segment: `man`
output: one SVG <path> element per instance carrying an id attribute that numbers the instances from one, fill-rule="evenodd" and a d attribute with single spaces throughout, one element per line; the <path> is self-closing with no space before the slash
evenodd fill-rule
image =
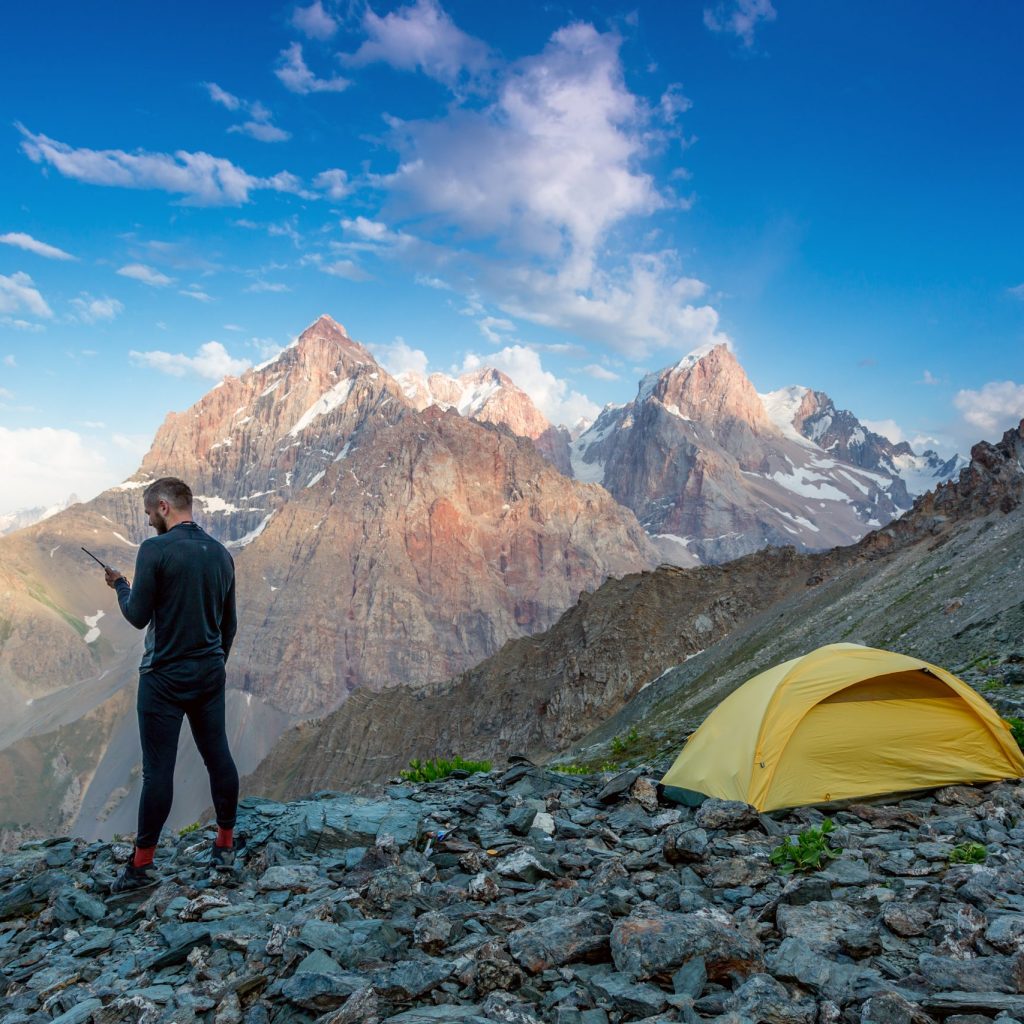
<path id="1" fill-rule="evenodd" d="M 106 568 L 106 583 L 116 591 L 122 614 L 136 628 L 148 627 L 140 672 L 137 708 L 143 759 L 143 782 L 133 857 L 111 889 L 114 894 L 148 886 L 158 881 L 153 864 L 154 852 L 172 805 L 174 769 L 182 717 L 187 716 L 195 742 L 208 770 L 218 829 L 209 857 L 215 868 L 230 867 L 234 861 L 238 774 L 229 749 L 225 729 L 225 664 L 236 630 L 234 566 L 229 552 L 192 520 L 192 491 L 182 480 L 168 476 L 152 482 L 143 493 L 144 509 L 157 535 L 144 541 L 138 551 L 133 585 L 115 569 Z"/>

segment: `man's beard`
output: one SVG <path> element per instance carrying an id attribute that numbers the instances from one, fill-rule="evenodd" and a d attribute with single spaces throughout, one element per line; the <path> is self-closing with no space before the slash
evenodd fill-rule
<path id="1" fill-rule="evenodd" d="M 155 522 L 151 525 L 153 525 L 158 535 L 165 534 L 168 530 L 167 519 L 157 512 L 152 515 Z"/>

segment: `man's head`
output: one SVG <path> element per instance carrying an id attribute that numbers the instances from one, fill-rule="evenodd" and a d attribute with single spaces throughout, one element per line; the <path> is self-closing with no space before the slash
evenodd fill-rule
<path id="1" fill-rule="evenodd" d="M 192 521 L 193 494 L 188 485 L 178 478 L 165 477 L 152 482 L 143 493 L 144 509 L 148 517 L 150 526 L 156 529 L 158 534 L 163 534 L 178 523 Z"/>

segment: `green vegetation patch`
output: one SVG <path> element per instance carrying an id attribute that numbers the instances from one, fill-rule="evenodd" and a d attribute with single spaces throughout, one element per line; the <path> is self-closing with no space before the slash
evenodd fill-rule
<path id="1" fill-rule="evenodd" d="M 958 845 L 950 852 L 949 859 L 950 864 L 980 864 L 986 860 L 988 851 L 985 845 L 975 842 L 968 841 Z"/>
<path id="2" fill-rule="evenodd" d="M 30 585 L 28 589 L 29 596 L 58 614 L 81 636 L 85 636 L 89 629 L 85 622 L 79 619 L 54 603 L 44 591 L 36 586 Z"/>
<path id="3" fill-rule="evenodd" d="M 770 854 L 771 863 L 777 866 L 782 874 L 790 874 L 795 872 L 817 870 L 823 867 L 830 861 L 839 857 L 843 849 L 830 847 L 829 837 L 834 830 L 834 824 L 830 818 L 825 818 L 820 826 L 809 827 L 798 834 L 795 838 L 788 836 Z"/>
<path id="4" fill-rule="evenodd" d="M 1009 726 L 1012 734 L 1019 747 L 1024 751 L 1024 719 L 1016 717 L 1010 717 L 1005 720 Z"/>
<path id="5" fill-rule="evenodd" d="M 198 831 L 202 827 L 201 822 L 197 821 L 185 826 L 178 830 L 178 836 L 181 837 Z"/>
<path id="6" fill-rule="evenodd" d="M 462 771 L 470 773 L 483 772 L 490 772 L 492 765 L 490 761 L 468 761 L 458 756 L 449 759 L 437 758 L 425 762 L 418 759 L 411 760 L 409 769 L 400 771 L 400 775 L 403 780 L 416 783 L 421 783 L 437 781 L 445 778 L 457 771 Z"/>

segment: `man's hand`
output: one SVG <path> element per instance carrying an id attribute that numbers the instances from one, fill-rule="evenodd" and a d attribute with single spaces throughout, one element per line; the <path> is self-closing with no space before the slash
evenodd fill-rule
<path id="1" fill-rule="evenodd" d="M 107 567 L 105 570 L 105 578 L 107 585 L 115 590 L 117 581 L 123 579 L 127 582 L 127 580 L 122 573 L 115 569 Z"/>

